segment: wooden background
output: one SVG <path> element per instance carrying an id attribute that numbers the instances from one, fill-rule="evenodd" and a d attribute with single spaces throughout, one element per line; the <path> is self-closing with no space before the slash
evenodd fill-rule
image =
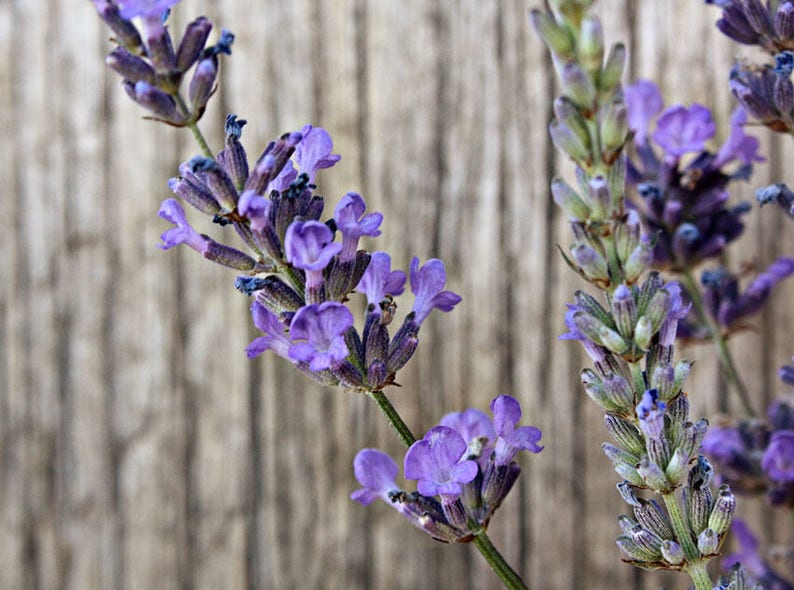
<path id="1" fill-rule="evenodd" d="M 248 362 L 242 349 L 254 336 L 246 298 L 232 289 L 234 275 L 186 250 L 165 253 L 154 247 L 166 225 L 155 214 L 178 164 L 198 152 L 189 134 L 145 121 L 103 64 L 110 37 L 87 0 L 0 0 L 0 181 L 4 227 L 0 253 L 0 589 L 16 589 L 487 589 L 498 583 L 472 547 L 435 544 L 381 503 L 367 508 L 351 503 L 353 455 L 365 445 L 400 453 L 400 445 L 366 397 L 322 390 L 274 356 Z M 527 0 L 258 0 L 185 0 L 174 12 L 174 33 L 202 12 L 237 35 L 232 59 L 224 60 L 221 87 L 202 125 L 217 149 L 227 111 L 249 120 L 242 140 L 254 156 L 275 135 L 311 122 L 329 129 L 344 160 L 318 180 L 331 205 L 348 190 L 357 190 L 386 217 L 376 246 L 390 251 L 403 269 L 413 255 L 442 258 L 448 266 L 448 285 L 465 299 L 451 315 L 437 314 L 425 325 L 418 353 L 389 395 L 415 431 L 423 432 L 447 411 L 486 406 L 494 395 L 508 392 L 522 400 L 526 421 L 543 429 L 545 452 L 523 458 L 524 475 L 491 526 L 492 538 L 532 588 L 686 588 L 686 578 L 640 573 L 618 562 L 616 515 L 625 509 L 614 488 L 617 478 L 598 448 L 607 436 L 599 413 L 583 394 L 576 375 L 584 362 L 576 345 L 555 340 L 563 330 L 563 304 L 581 284 L 564 266 L 553 244 L 568 242 L 568 229 L 549 199 L 549 177 L 572 166 L 552 152 L 545 130 L 555 89 L 547 54 L 527 23 Z M 718 12 L 696 0 L 608 0 L 599 4 L 609 38 L 630 44 L 629 78 L 654 77 L 663 87 L 668 103 L 701 101 L 716 109 L 723 138 L 732 102 L 725 82 L 737 49 L 713 29 Z M 781 388 L 773 372 L 792 355 L 793 285 L 784 286 L 757 326 L 731 343 L 759 408 Z M 753 212 L 732 260 L 762 263 L 794 250 L 791 228 L 772 208 Z M 728 405 L 706 346 L 682 352 L 698 361 L 688 387 L 697 412 L 711 416 Z M 751 197 L 756 187 L 778 180 L 794 181 L 785 163 L 794 156 L 790 143 L 759 130 L 769 160 L 735 198 Z M 743 502 L 739 511 L 781 541 L 793 535 L 755 502 Z"/>

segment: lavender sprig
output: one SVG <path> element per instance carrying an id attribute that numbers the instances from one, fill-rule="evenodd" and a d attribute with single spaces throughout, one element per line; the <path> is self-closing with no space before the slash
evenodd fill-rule
<path id="1" fill-rule="evenodd" d="M 565 258 L 569 265 L 603 295 L 601 300 L 580 290 L 565 317 L 568 332 L 563 337 L 580 341 L 595 365 L 581 373 L 587 394 L 605 410 L 605 422 L 617 445 L 605 442 L 603 449 L 624 481 L 617 487 L 635 515 L 619 517 L 622 534 L 616 539 L 624 560 L 646 569 L 667 569 L 687 572 L 698 590 L 711 590 L 713 586 L 705 564 L 717 554 L 729 528 L 736 502 L 728 487 L 722 488 L 715 500 L 710 489 L 712 466 L 698 451 L 707 427 L 706 419 L 690 422 L 688 397 L 681 390 L 691 365 L 684 360 L 674 365 L 674 341 L 679 323 L 690 310 L 682 298 L 679 283 L 665 283 L 656 272 L 642 280 L 653 260 L 654 242 L 643 235 L 639 215 L 626 207 L 625 194 L 627 166 L 623 149 L 629 138 L 629 117 L 620 83 L 626 49 L 617 44 L 606 59 L 600 21 L 590 12 L 591 0 L 558 0 L 551 2 L 552 14 L 532 11 L 532 23 L 549 48 L 564 94 L 555 100 L 555 118 L 549 126 L 553 142 L 576 163 L 577 190 L 558 178 L 552 184 L 554 199 L 569 216 L 574 242 Z M 643 499 L 637 492 L 644 489 L 660 495 L 662 503 Z M 670 137 L 670 149 L 683 146 L 684 137 Z"/>
<path id="2" fill-rule="evenodd" d="M 405 503 L 405 513 L 438 532 L 432 536 L 458 542 L 473 542 L 506 587 L 512 590 L 527 590 L 523 582 L 490 541 L 485 531 L 491 516 L 514 483 L 520 470 L 513 457 L 520 448 L 538 452 L 539 429 L 514 426 L 521 416 L 517 401 L 504 397 L 494 402 L 495 430 L 491 458 L 482 467 L 471 458 L 456 464 L 454 445 L 469 447 L 451 427 L 438 426 L 449 434 L 439 445 L 417 440 L 382 391 L 416 352 L 420 327 L 434 309 L 450 312 L 462 298 L 445 288 L 446 274 L 442 261 L 433 258 L 422 265 L 413 257 L 409 274 L 392 269 L 389 254 L 358 249 L 359 238 L 380 236 L 381 213 L 366 213 L 366 202 L 353 191 L 341 198 L 331 218 L 321 222 L 325 199 L 314 193 L 317 171 L 333 166 L 341 157 L 332 153 L 333 143 L 327 131 L 307 124 L 300 132 L 287 133 L 269 144 L 252 165 L 240 141 L 245 121 L 228 115 L 224 148 L 214 155 L 197 126 L 215 86 L 219 54 L 229 54 L 234 35 L 225 30 L 215 46 L 205 47 L 211 24 L 204 16 L 190 24 L 176 52 L 164 22 L 176 0 L 92 0 L 100 16 L 114 31 L 118 45 L 108 58 L 108 65 L 122 75 L 126 92 L 160 122 L 191 129 L 204 154 L 183 163 L 169 185 L 177 197 L 222 227 L 235 229 L 240 245 L 225 245 L 194 229 L 178 199 L 165 200 L 158 215 L 174 225 L 160 236 L 162 250 L 184 244 L 214 262 L 244 273 L 234 282 L 238 290 L 253 298 L 251 309 L 255 326 L 263 333 L 245 348 L 250 358 L 271 350 L 323 385 L 361 392 L 371 397 L 409 450 L 412 468 L 425 492 L 441 491 L 441 504 L 431 498 Z M 390 479 L 393 466 L 376 454 L 374 460 L 361 459 L 355 470 L 372 487 Z M 410 311 L 394 334 L 389 331 L 407 278 L 415 299 Z M 356 330 L 354 313 L 346 305 L 354 291 L 365 295 L 368 303 L 362 330 Z M 186 103 L 180 91 L 184 75 L 194 66 Z M 465 503 L 455 498 L 462 484 L 466 484 Z M 449 464 L 435 462 L 443 456 Z"/>

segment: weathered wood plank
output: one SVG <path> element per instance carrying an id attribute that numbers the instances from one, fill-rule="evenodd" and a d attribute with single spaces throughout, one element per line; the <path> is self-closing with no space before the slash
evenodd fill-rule
<path id="1" fill-rule="evenodd" d="M 247 361 L 241 351 L 254 336 L 246 298 L 232 289 L 233 273 L 207 264 L 192 252 L 162 252 L 153 247 L 165 225 L 154 216 L 179 162 L 197 152 L 187 134 L 144 121 L 103 65 L 108 36 L 86 1 L 75 11 L 57 3 L 0 2 L 0 101 L 0 143 L 2 199 L 11 222 L 0 248 L 2 278 L 0 351 L 0 587 L 19 588 L 497 588 L 495 578 L 472 548 L 435 544 L 384 505 L 362 508 L 347 498 L 356 485 L 350 464 L 359 447 L 378 446 L 398 456 L 403 450 L 367 399 L 322 389 L 276 358 Z M 582 393 L 577 374 L 586 361 L 574 344 L 555 340 L 563 328 L 563 306 L 583 284 L 566 269 L 554 246 L 570 240 L 565 220 L 550 201 L 548 183 L 554 174 L 570 175 L 570 163 L 553 152 L 546 133 L 555 83 L 546 51 L 533 34 L 522 2 L 263 1 L 253 7 L 241 0 L 195 0 L 175 7 L 173 33 L 202 11 L 237 34 L 233 56 L 223 62 L 221 87 L 202 124 L 215 150 L 221 145 L 226 111 L 249 120 L 242 139 L 253 159 L 272 137 L 310 122 L 328 128 L 343 161 L 317 178 L 329 212 L 346 191 L 360 191 L 371 209 L 384 212 L 383 235 L 368 244 L 392 252 L 394 267 L 406 268 L 411 258 L 441 257 L 447 265 L 449 287 L 465 297 L 453 314 L 430 318 L 423 328 L 419 352 L 389 396 L 418 435 L 446 412 L 486 404 L 499 392 L 520 398 L 527 421 L 543 428 L 546 451 L 523 461 L 525 475 L 492 524 L 493 539 L 533 588 L 593 587 L 684 588 L 687 580 L 638 573 L 617 561 L 615 515 L 624 508 L 613 486 L 617 478 L 598 447 L 607 437 L 600 414 Z M 701 101 L 713 108 L 724 127 L 733 104 L 724 82 L 737 49 L 714 30 L 715 10 L 688 2 L 604 0 L 599 5 L 609 39 L 630 42 L 630 75 L 657 79 L 668 103 Z M 794 320 L 790 286 L 784 285 L 754 330 L 732 341 L 759 409 L 781 389 L 772 372 L 793 354 L 785 327 Z M 761 266 L 794 249 L 794 235 L 773 210 L 748 215 L 748 229 L 729 263 L 754 262 Z M 680 352 L 699 361 L 688 387 L 697 413 L 737 408 L 721 387 L 707 346 Z M 755 187 L 785 178 L 793 147 L 760 131 L 770 162 L 733 197 L 752 200 Z M 745 514 L 760 523 L 764 509 L 748 502 Z M 765 519 L 779 541 L 793 533 Z"/>

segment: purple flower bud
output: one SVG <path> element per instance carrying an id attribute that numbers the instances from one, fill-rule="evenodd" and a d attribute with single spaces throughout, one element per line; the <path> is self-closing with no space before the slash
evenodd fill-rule
<path id="1" fill-rule="evenodd" d="M 332 139 L 326 130 L 318 127 L 316 128 L 311 125 L 305 125 L 302 130 L 302 139 L 295 149 L 296 162 L 300 171 L 307 174 L 311 184 L 319 170 L 331 167 L 342 158 L 339 154 L 331 154 L 333 147 Z"/>
<path id="2" fill-rule="evenodd" d="M 475 461 L 462 458 L 467 449 L 467 444 L 458 432 L 445 426 L 436 426 L 428 431 L 424 438 L 412 444 L 406 453 L 404 463 L 404 473 L 406 478 L 416 480 L 419 493 L 428 496 L 442 495 L 453 496 L 461 494 L 463 484 L 470 482 L 477 476 L 478 467 Z"/>
<path id="3" fill-rule="evenodd" d="M 253 340 L 245 349 L 248 358 L 253 358 L 267 350 L 272 350 L 279 356 L 286 359 L 290 358 L 288 353 L 292 343 L 287 333 L 286 327 L 279 317 L 257 301 L 253 301 L 251 308 L 252 315 L 255 326 L 265 335 Z"/>
<path id="4" fill-rule="evenodd" d="M 778 183 L 761 188 L 756 191 L 756 198 L 761 206 L 773 202 L 777 203 L 782 210 L 790 217 L 794 218 L 794 193 L 783 183 Z"/>
<path id="5" fill-rule="evenodd" d="M 666 404 L 658 399 L 658 392 L 654 389 L 644 391 L 641 402 L 636 406 L 636 412 L 639 422 L 641 428 L 648 438 L 658 440 L 662 437 L 664 426 L 664 416 Z"/>
<path id="6" fill-rule="evenodd" d="M 157 119 L 176 125 L 182 125 L 184 122 L 184 118 L 179 112 L 173 98 L 168 94 L 162 90 L 153 86 L 145 81 L 138 81 L 133 85 L 130 81 L 124 84 L 125 88 L 130 96 L 139 104 L 154 114 Z"/>
<path id="7" fill-rule="evenodd" d="M 295 315 L 290 325 L 290 336 L 294 343 L 289 350 L 289 358 L 296 361 L 309 363 L 310 370 L 315 372 L 339 365 L 347 356 L 349 351 L 345 341 L 344 333 L 353 326 L 353 315 L 343 304 L 335 302 L 325 302 L 302 307 Z"/>
<path id="8" fill-rule="evenodd" d="M 134 83 L 139 81 L 143 81 L 153 85 L 155 78 L 155 71 L 146 61 L 121 47 L 118 47 L 109 53 L 106 59 L 106 64 L 113 70 L 125 79 Z"/>
<path id="9" fill-rule="evenodd" d="M 195 175 L 187 164 L 182 164 L 179 168 L 181 178 L 171 178 L 169 181 L 169 188 L 179 197 L 200 211 L 209 215 L 213 215 L 221 211 L 221 207 L 206 184 Z"/>
<path id="10" fill-rule="evenodd" d="M 203 254 L 207 251 L 210 240 L 205 236 L 201 235 L 192 228 L 187 221 L 184 210 L 180 204 L 174 199 L 167 199 L 162 203 L 158 212 L 158 216 L 176 225 L 161 235 L 162 244 L 158 244 L 159 248 L 166 250 L 183 243 Z"/>
<path id="11" fill-rule="evenodd" d="M 772 481 L 783 483 L 794 482 L 794 430 L 781 430 L 773 433 L 761 460 L 762 467 Z"/>
<path id="12" fill-rule="evenodd" d="M 380 303 L 390 296 L 396 296 L 402 294 L 406 278 L 405 272 L 399 270 L 391 271 L 391 262 L 390 257 L 387 253 L 379 251 L 372 253 L 369 264 L 364 274 L 356 287 L 356 291 L 366 294 L 368 303 L 374 306 L 376 310 L 380 310 Z"/>
<path id="13" fill-rule="evenodd" d="M 363 505 L 368 505 L 379 498 L 391 504 L 393 494 L 401 491 L 395 480 L 399 470 L 395 461 L 388 455 L 376 449 L 364 449 L 358 452 L 354 460 L 354 475 L 362 487 L 351 494 L 351 499 Z"/>
<path id="14" fill-rule="evenodd" d="M 769 296 L 774 286 L 784 279 L 794 274 L 794 258 L 781 257 L 774 261 L 765 272 L 761 273 L 735 301 L 727 301 L 719 307 L 718 319 L 723 326 L 729 326 L 741 318 L 759 312 Z"/>
<path id="15" fill-rule="evenodd" d="M 689 108 L 678 106 L 671 107 L 664 111 L 657 121 L 657 129 L 652 136 L 654 141 L 666 151 L 668 155 L 676 159 L 686 154 L 702 150 L 707 140 L 714 136 L 716 127 L 709 109 L 702 105 L 696 103 Z"/>
<path id="16" fill-rule="evenodd" d="M 228 174 L 234 185 L 237 190 L 243 190 L 249 174 L 249 171 L 246 152 L 239 140 L 241 136 L 243 127 L 248 121 L 238 119 L 235 114 L 228 114 L 225 123 L 226 140 L 224 148 L 217 156 L 217 161 Z"/>
<path id="17" fill-rule="evenodd" d="M 461 300 L 460 296 L 450 291 L 443 290 L 446 281 L 446 277 L 443 262 L 437 259 L 430 259 L 420 269 L 418 257 L 414 257 L 411 262 L 409 271 L 410 277 L 411 289 L 416 298 L 412 309 L 415 314 L 415 322 L 421 325 L 433 309 L 438 309 L 445 312 L 451 311 Z"/>
<path id="18" fill-rule="evenodd" d="M 202 156 L 196 156 L 187 163 L 190 170 L 200 179 L 204 182 L 210 190 L 217 201 L 227 209 L 231 211 L 236 207 L 239 196 L 235 187 L 228 175 L 215 160 Z"/>
<path id="19" fill-rule="evenodd" d="M 284 134 L 277 142 L 271 142 L 260 156 L 244 187 L 253 191 L 258 194 L 263 194 L 269 184 L 282 170 L 294 151 L 296 145 L 302 140 L 302 135 L 298 132 Z"/>
<path id="20" fill-rule="evenodd" d="M 194 114 L 199 117 L 203 114 L 209 99 L 214 91 L 216 78 L 218 73 L 218 67 L 217 58 L 213 56 L 201 60 L 195 68 L 189 87 L 188 96 Z"/>
<path id="21" fill-rule="evenodd" d="M 522 415 L 520 404 L 516 399 L 506 395 L 500 395 L 491 402 L 491 411 L 494 417 L 494 426 L 497 436 L 494 454 L 494 461 L 497 466 L 506 465 L 511 462 L 518 451 L 525 450 L 535 453 L 539 452 L 544 448 L 537 444 L 541 437 L 541 432 L 538 428 L 531 426 L 523 426 L 515 428 Z"/>
<path id="22" fill-rule="evenodd" d="M 177 51 L 176 61 L 178 70 L 182 72 L 187 71 L 198 59 L 206 44 L 206 42 L 212 27 L 212 23 L 205 17 L 201 16 L 189 24 L 186 28 Z"/>
<path id="23" fill-rule="evenodd" d="M 358 193 L 350 192 L 341 199 L 334 212 L 334 218 L 336 225 L 343 237 L 343 245 L 340 255 L 340 260 L 345 261 L 355 259 L 359 238 L 363 236 L 375 237 L 380 235 L 379 227 L 384 217 L 381 213 L 372 213 L 365 215 L 366 205 L 364 200 Z"/>

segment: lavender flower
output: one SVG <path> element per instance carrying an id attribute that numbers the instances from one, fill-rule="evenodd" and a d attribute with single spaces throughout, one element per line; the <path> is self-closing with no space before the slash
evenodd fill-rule
<path id="1" fill-rule="evenodd" d="M 394 481 L 397 471 L 395 463 L 383 453 L 370 449 L 361 450 L 354 461 L 355 474 L 362 488 L 353 493 L 352 499 L 367 505 L 378 497 L 394 506 L 407 518 L 435 538 L 448 542 L 470 542 L 479 531 L 486 528 L 493 514 L 514 484 L 521 470 L 513 458 L 520 449 L 536 453 L 543 449 L 537 444 L 541 432 L 535 427 L 515 426 L 522 413 L 518 401 L 508 396 L 499 396 L 492 401 L 493 421 L 479 410 L 471 409 L 445 415 L 440 424 L 430 429 L 423 438 L 412 445 L 406 453 L 404 461 L 405 478 L 417 480 L 418 493 L 410 493 L 400 490 Z"/>
<path id="2" fill-rule="evenodd" d="M 743 292 L 740 291 L 738 278 L 722 268 L 704 271 L 701 280 L 704 289 L 703 298 L 706 310 L 716 323 L 727 332 L 739 329 L 743 320 L 760 312 L 771 294 L 772 290 L 778 283 L 794 274 L 794 258 L 780 257 L 750 283 Z M 681 336 L 687 339 L 707 339 L 711 337 L 710 328 L 694 316 L 689 316 L 682 325 Z"/>
<path id="3" fill-rule="evenodd" d="M 636 144 L 637 160 L 629 162 L 627 180 L 635 195 L 631 202 L 641 214 L 647 231 L 656 241 L 653 252 L 655 265 L 669 265 L 676 269 L 691 268 L 704 259 L 717 256 L 742 233 L 744 226 L 740 217 L 749 210 L 746 204 L 728 207 L 729 192 L 725 189 L 731 181 L 749 177 L 753 162 L 762 160 L 758 154 L 759 141 L 743 132 L 746 114 L 740 109 L 734 112 L 731 121 L 731 134 L 715 155 L 704 146 L 714 134 L 715 128 L 710 112 L 701 105 L 670 107 L 656 119 L 656 130 L 649 136 L 662 152 L 660 157 L 647 137 L 653 121 L 652 116 L 660 96 L 652 83 L 640 80 L 636 85 L 627 87 L 626 100 L 630 116 L 629 123 L 638 138 L 647 138 Z M 729 172 L 724 168 L 737 161 L 739 167 Z M 650 100 L 654 107 L 647 110 L 644 100 Z M 681 159 L 691 153 L 692 159 Z"/>
<path id="4" fill-rule="evenodd" d="M 305 125 L 301 131 L 304 140 L 297 146 L 295 155 L 299 170 L 308 175 L 308 182 L 313 182 L 319 169 L 329 168 L 336 164 L 342 157 L 337 154 L 332 154 L 333 144 L 330 136 L 326 130 L 312 125 Z"/>
<path id="5" fill-rule="evenodd" d="M 770 479 L 774 482 L 783 484 L 794 483 L 794 430 L 781 430 L 773 433 L 769 443 L 761 459 L 761 463 L 762 467 Z"/>
<path id="6" fill-rule="evenodd" d="M 294 344 L 289 348 L 288 355 L 292 360 L 309 363 L 310 370 L 316 372 L 326 369 L 338 367 L 349 354 L 349 350 L 345 342 L 344 334 L 353 324 L 353 314 L 342 304 L 335 302 L 326 302 L 321 304 L 310 305 L 302 308 L 296 313 L 290 325 L 290 337 Z"/>
<path id="7" fill-rule="evenodd" d="M 794 194 L 785 183 L 777 183 L 761 188 L 756 191 L 756 198 L 761 206 L 774 202 L 779 206 L 788 217 L 794 218 Z"/>
<path id="8" fill-rule="evenodd" d="M 378 229 L 382 222 L 384 216 L 380 213 L 372 213 L 365 215 L 366 205 L 363 199 L 359 194 L 350 192 L 346 194 L 337 205 L 334 214 L 334 218 L 337 227 L 343 236 L 343 245 L 340 258 L 343 261 L 354 259 L 359 239 L 363 236 L 376 237 L 381 233 Z"/>
<path id="9" fill-rule="evenodd" d="M 417 480 L 417 489 L 422 495 L 432 496 L 436 495 L 457 496 L 462 493 L 462 485 L 470 482 L 476 477 L 478 468 L 476 461 L 462 459 L 467 449 L 466 441 L 453 429 L 443 426 L 436 426 L 427 432 L 424 438 L 414 443 L 408 450 L 405 456 L 404 469 L 406 478 Z"/>
<path id="10" fill-rule="evenodd" d="M 166 250 L 180 244 L 185 244 L 202 254 L 207 251 L 209 239 L 195 231 L 188 223 L 184 210 L 180 204 L 174 199 L 167 199 L 162 203 L 157 215 L 176 226 L 168 230 L 161 235 L 161 239 L 163 243 L 158 245 L 161 249 Z"/>
<path id="11" fill-rule="evenodd" d="M 366 294 L 368 305 L 372 305 L 374 309 L 379 311 L 381 303 L 388 297 L 402 295 L 406 278 L 405 272 L 397 270 L 391 271 L 391 258 L 386 252 L 373 252 L 367 269 L 356 287 L 356 291 Z"/>
<path id="12" fill-rule="evenodd" d="M 715 4 L 723 10 L 722 16 L 716 23 L 718 29 L 725 35 L 738 43 L 748 45 L 758 45 L 766 51 L 773 54 L 785 49 L 794 49 L 794 4 L 789 0 L 785 0 L 764 4 L 758 0 L 706 0 L 706 4 Z"/>
<path id="13" fill-rule="evenodd" d="M 652 389 L 644 392 L 641 402 L 636 406 L 636 412 L 639 422 L 640 427 L 645 435 L 649 438 L 654 439 L 660 439 L 663 433 L 666 404 L 659 399 L 658 390 Z"/>
<path id="14" fill-rule="evenodd" d="M 277 316 L 258 301 L 253 301 L 251 308 L 254 324 L 264 335 L 254 340 L 244 349 L 249 359 L 261 354 L 267 350 L 272 350 L 281 358 L 289 359 L 289 351 L 293 343 L 287 335 L 287 327 Z"/>
<path id="15" fill-rule="evenodd" d="M 122 18 L 129 19 L 139 16 L 145 17 L 152 16 L 160 17 L 166 11 L 179 2 L 179 0 L 115 0 L 119 8 L 119 12 Z"/>
<path id="16" fill-rule="evenodd" d="M 434 308 L 446 312 L 451 311 L 461 300 L 460 296 L 450 291 L 443 290 L 446 280 L 446 275 L 443 263 L 437 259 L 430 259 L 423 266 L 419 268 L 419 258 L 413 257 L 410 266 L 410 277 L 411 289 L 416 298 L 413 307 L 416 322 L 420 326 Z"/>

